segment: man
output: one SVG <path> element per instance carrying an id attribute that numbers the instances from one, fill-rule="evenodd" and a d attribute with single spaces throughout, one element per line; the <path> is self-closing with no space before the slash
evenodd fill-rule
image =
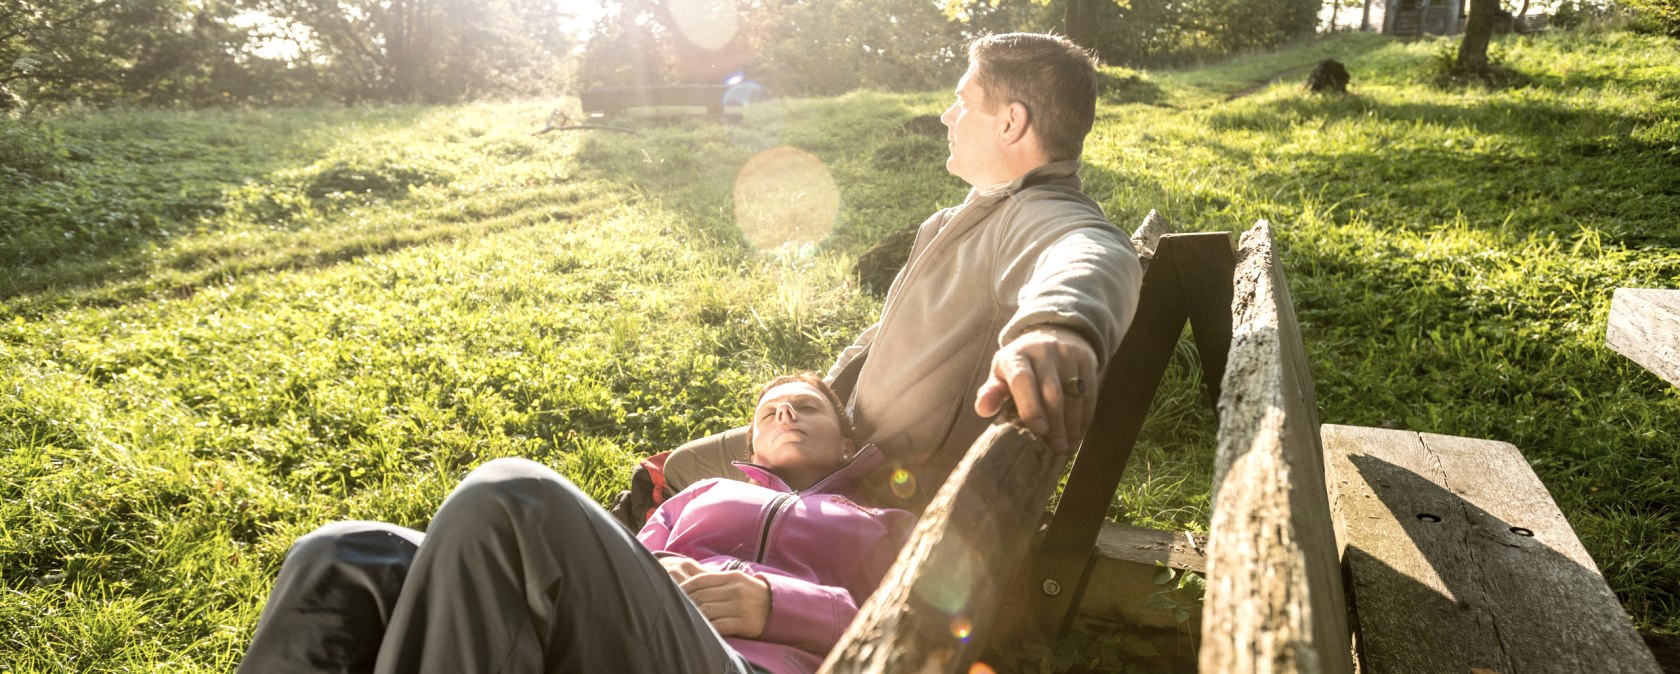
<path id="1" fill-rule="evenodd" d="M 1084 139 L 1093 125 L 1097 86 L 1094 59 L 1071 42 L 1056 36 L 1017 33 L 979 38 L 969 46 L 970 65 L 958 84 L 955 101 L 943 115 L 950 151 L 946 169 L 973 187 L 963 203 L 934 214 L 920 228 L 908 261 L 891 286 L 879 320 L 837 359 L 827 378 L 846 394 L 862 442 L 879 445 L 893 462 L 874 484 L 901 506 L 920 511 L 1005 402 L 1013 400 L 1025 424 L 1061 453 L 1076 446 L 1091 422 L 1101 372 L 1135 313 L 1142 272 L 1128 238 L 1105 219 L 1098 205 L 1083 194 L 1076 173 Z M 736 429 L 687 444 L 670 454 L 663 473 L 672 492 L 704 477 L 742 477 L 729 463 L 744 455 L 745 429 Z"/>

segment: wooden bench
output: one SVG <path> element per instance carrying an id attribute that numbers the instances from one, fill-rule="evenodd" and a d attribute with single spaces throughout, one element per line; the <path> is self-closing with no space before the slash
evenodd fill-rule
<path id="1" fill-rule="evenodd" d="M 633 109 L 651 109 L 660 114 L 678 114 L 689 115 L 701 113 L 721 118 L 738 119 L 740 112 L 726 112 L 726 108 L 740 106 L 739 102 L 732 106 L 725 103 L 731 88 L 725 85 L 647 85 L 598 87 L 583 91 L 580 96 L 581 107 L 586 116 L 594 118 L 619 115 Z"/>
<path id="2" fill-rule="evenodd" d="M 1207 588 L 1200 617 L 1196 672 L 1355 672 L 1427 672 L 1659 672 L 1621 608 L 1522 456 L 1510 444 L 1329 425 L 1321 438 L 1312 382 L 1283 271 L 1264 220 L 1247 232 L 1234 252 L 1229 234 L 1171 234 L 1153 213 L 1133 239 L 1146 263 L 1138 313 L 1113 360 L 1099 394 L 1097 422 L 1080 448 L 1054 516 L 1041 528 L 1043 508 L 1066 464 L 1031 434 L 1006 420 L 993 424 L 934 497 L 898 562 L 823 665 L 826 672 L 967 672 L 989 642 L 1054 637 L 1078 625 L 1133 622 L 1144 597 L 1130 579 L 1163 565 L 1206 571 Z M 1212 514 L 1204 561 L 1194 539 L 1103 522 L 1156 388 L 1188 323 L 1219 413 Z"/>
<path id="3" fill-rule="evenodd" d="M 1680 290 L 1618 288 L 1614 293 L 1607 325 L 1606 344 L 1670 383 L 1680 387 Z"/>
<path id="4" fill-rule="evenodd" d="M 1325 425 L 1322 436 L 1330 459 L 1336 521 L 1349 577 L 1350 607 L 1358 628 L 1362 673 L 1379 674 L 1394 672 L 1659 672 L 1657 665 L 1589 555 L 1519 450 L 1508 443 L 1394 430 Z"/>

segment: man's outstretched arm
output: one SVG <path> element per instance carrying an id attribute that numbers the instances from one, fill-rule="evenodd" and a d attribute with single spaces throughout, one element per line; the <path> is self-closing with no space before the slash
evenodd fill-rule
<path id="1" fill-rule="evenodd" d="M 1000 336 L 1001 347 L 993 358 L 988 378 L 976 392 L 975 412 L 985 418 L 996 414 L 1006 401 L 1013 400 L 1024 424 L 1044 438 L 1053 451 L 1066 452 L 1077 446 L 1092 421 L 1103 370 L 1135 314 L 1142 276 L 1135 252 L 1122 231 L 1101 221 L 1067 231 L 1047 245 L 1034 245 L 1030 239 L 1009 242 L 1005 248 L 1022 251 L 1004 267 L 1006 271 L 997 289 L 1001 299 L 1013 300 L 1015 312 Z M 1032 228 L 1021 228 L 1025 238 Z"/>

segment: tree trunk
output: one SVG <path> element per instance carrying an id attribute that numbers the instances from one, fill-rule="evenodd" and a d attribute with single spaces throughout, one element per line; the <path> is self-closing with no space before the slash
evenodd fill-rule
<path id="1" fill-rule="evenodd" d="M 1455 67 L 1460 74 L 1485 77 L 1490 71 L 1487 53 L 1495 21 L 1495 16 L 1500 9 L 1500 0 L 1470 0 L 1470 8 L 1464 36 L 1460 46 Z"/>
<path id="2" fill-rule="evenodd" d="M 1364 0 L 1363 4 L 1361 20 L 1361 31 L 1367 31 L 1371 30 L 1370 19 L 1370 13 L 1372 0 Z"/>
<path id="3" fill-rule="evenodd" d="M 1091 0 L 1067 0 L 1064 15 L 1064 27 L 1067 37 L 1076 44 L 1090 50 L 1095 50 L 1093 23 L 1094 17 L 1090 7 Z"/>

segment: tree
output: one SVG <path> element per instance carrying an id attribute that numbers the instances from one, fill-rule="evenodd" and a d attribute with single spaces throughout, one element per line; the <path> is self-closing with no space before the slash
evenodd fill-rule
<path id="1" fill-rule="evenodd" d="M 1633 10 L 1644 24 L 1649 27 L 1672 36 L 1680 37 L 1680 0 L 1622 0 L 1622 4 Z"/>
<path id="2" fill-rule="evenodd" d="M 211 84 L 235 66 L 235 57 L 248 37 L 227 23 L 236 10 L 229 0 L 8 0 L 0 5 L 0 109 L 80 100 L 97 104 L 125 98 L 146 101 L 203 103 L 215 98 Z"/>
<path id="3" fill-rule="evenodd" d="M 1095 49 L 1097 45 L 1097 16 L 1094 5 L 1099 0 L 1067 0 L 1064 15 L 1064 28 L 1067 37 L 1075 43 L 1088 49 Z"/>
<path id="4" fill-rule="evenodd" d="M 1500 0 L 1470 0 L 1469 13 L 1464 35 L 1458 53 L 1454 69 L 1460 74 L 1484 78 L 1491 76 L 1491 70 L 1488 58 L 1488 48 L 1495 25 L 1496 15 L 1501 11 Z"/>
<path id="5" fill-rule="evenodd" d="M 245 0 L 247 8 L 307 28 L 312 46 L 304 61 L 319 63 L 326 84 L 345 100 L 448 102 L 491 93 L 534 93 L 562 77 L 561 61 L 569 42 L 556 28 L 563 15 L 557 4 L 538 0 Z"/>

